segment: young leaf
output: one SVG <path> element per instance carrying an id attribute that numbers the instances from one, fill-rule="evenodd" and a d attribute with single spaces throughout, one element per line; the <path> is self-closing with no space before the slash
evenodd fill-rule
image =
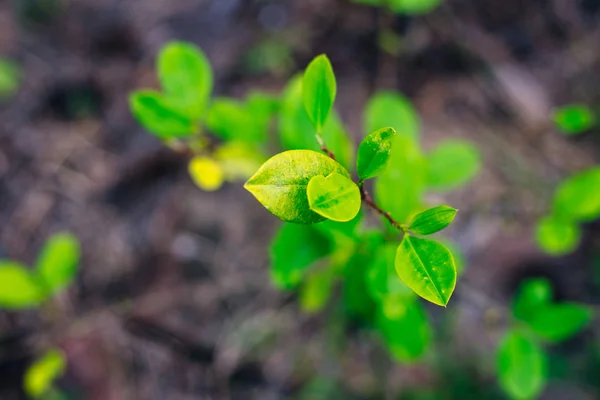
<path id="1" fill-rule="evenodd" d="M 516 295 L 512 306 L 513 314 L 516 318 L 526 321 L 530 319 L 540 308 L 552 302 L 552 288 L 549 281 L 543 278 L 537 278 L 533 279 L 529 279 L 520 285 Z"/>
<path id="2" fill-rule="evenodd" d="M 310 209 L 307 194 L 307 187 L 310 180 L 315 176 L 321 175 L 327 176 L 333 173 L 338 173 L 349 178 L 347 170 L 334 160 L 320 153 L 308 150 L 293 150 L 278 154 L 267 160 L 247 182 L 244 187 L 255 196 L 258 201 L 273 214 L 284 221 L 306 224 L 316 223 L 326 219 Z"/>
<path id="3" fill-rule="evenodd" d="M 560 304 L 552 304 L 541 307 L 534 313 L 530 317 L 527 322 L 532 330 L 543 339 L 553 342 L 560 342 L 569 338 L 577 333 L 590 323 L 593 315 L 590 309 L 581 305 L 570 303 L 562 303 Z"/>
<path id="4" fill-rule="evenodd" d="M 328 219 L 340 222 L 346 222 L 351 220 L 358 214 L 361 204 L 361 196 L 358 186 L 350 179 L 346 176 L 336 173 L 332 173 L 326 177 L 319 175 L 312 178 L 309 182 L 307 188 L 307 193 L 310 209 Z"/>
<path id="5" fill-rule="evenodd" d="M 336 96 L 337 89 L 335 76 L 330 62 L 326 55 L 320 55 L 311 62 L 306 69 L 302 83 L 302 96 L 304 105 L 307 113 L 316 130 L 320 133 L 331 110 Z"/>
<path id="6" fill-rule="evenodd" d="M 534 342 L 521 334 L 514 332 L 509 332 L 501 341 L 497 353 L 497 372 L 502 389 L 511 397 L 518 400 L 526 400 L 536 398 L 541 392 L 546 384 L 547 374 L 547 359 L 545 354 L 541 348 Z"/>
<path id="7" fill-rule="evenodd" d="M 224 179 L 224 172 L 220 164 L 211 158 L 203 156 L 196 156 L 189 161 L 188 170 L 190 175 L 195 184 L 200 188 L 206 191 L 213 191 L 217 190 L 222 186 Z"/>
<path id="8" fill-rule="evenodd" d="M 417 140 L 420 132 L 420 124 L 418 114 L 410 101 L 405 97 L 397 93 L 384 91 L 376 94 L 370 99 L 366 107 L 364 122 L 366 123 L 364 128 L 366 132 L 372 132 L 383 127 L 389 126 L 395 129 L 399 136 Z"/>
<path id="9" fill-rule="evenodd" d="M 368 135 L 361 143 L 358 150 L 357 161 L 357 171 L 360 179 L 363 180 L 375 177 L 386 169 L 390 160 L 393 138 L 396 134 L 395 129 L 387 127 L 377 130 Z"/>
<path id="10" fill-rule="evenodd" d="M 34 275 L 25 267 L 15 262 L 4 260 L 0 260 L 0 307 L 8 309 L 21 309 L 32 308 L 38 305 L 45 300 L 46 295 L 43 287 Z"/>
<path id="11" fill-rule="evenodd" d="M 132 94 L 129 99 L 131 110 L 136 119 L 151 133 L 162 139 L 186 137 L 196 132 L 197 129 L 194 123 L 188 118 L 182 115 L 177 106 L 169 99 L 160 93 L 149 90 L 142 90 Z"/>
<path id="12" fill-rule="evenodd" d="M 0 101 L 11 97 L 15 94 L 19 87 L 20 75 L 21 75 L 18 66 L 13 62 L 9 60 L 0 58 Z"/>
<path id="13" fill-rule="evenodd" d="M 333 282 L 333 275 L 331 269 L 323 269 L 312 273 L 305 279 L 305 280 L 301 288 L 300 295 L 300 303 L 302 310 L 308 313 L 314 313 L 320 311 L 326 304 L 331 294 Z"/>
<path id="14" fill-rule="evenodd" d="M 158 58 L 158 75 L 164 90 L 168 95 L 176 100 L 185 116 L 194 120 L 198 120 L 203 116 L 207 102 L 213 86 L 213 78 L 211 66 L 203 52 L 193 45 L 180 42 L 172 42 L 163 47 Z"/>
<path id="15" fill-rule="evenodd" d="M 431 340 L 431 328 L 428 322 L 426 314 L 421 303 L 413 299 L 406 299 L 392 298 L 392 304 L 386 308 L 389 312 L 379 311 L 377 318 L 377 327 L 385 342 L 386 346 L 394 358 L 400 361 L 407 362 L 413 362 L 422 356 L 428 348 Z"/>
<path id="16" fill-rule="evenodd" d="M 600 186 L 600 167 L 594 167 L 572 176 L 563 182 L 556 191 L 554 199 L 554 214 L 562 219 L 572 219 L 578 221 L 590 221 L 600 217 Z"/>
<path id="17" fill-rule="evenodd" d="M 558 108 L 554 113 L 553 118 L 554 123 L 556 124 L 559 130 L 568 135 L 574 135 L 582 133 L 593 127 L 596 121 L 596 118 L 592 110 L 588 106 L 575 104 Z"/>
<path id="18" fill-rule="evenodd" d="M 458 210 L 448 206 L 443 205 L 429 209 L 416 215 L 409 226 L 410 231 L 422 235 L 429 235 L 441 231 L 450 225 L 453 221 Z"/>
<path id="19" fill-rule="evenodd" d="M 480 154 L 477 148 L 469 142 L 456 140 L 446 140 L 438 145 L 428 156 L 428 183 L 429 187 L 435 190 L 450 190 L 464 185 L 476 176 L 481 168 L 481 163 Z"/>
<path id="20" fill-rule="evenodd" d="M 405 283 L 420 296 L 433 303 L 442 306 L 446 306 L 454 290 L 456 283 L 456 269 L 454 263 L 453 256 L 445 246 L 432 240 L 417 238 L 406 234 L 397 250 L 395 262 L 395 267 L 398 274 Z"/>
<path id="21" fill-rule="evenodd" d="M 46 394 L 51 390 L 54 381 L 58 378 L 63 375 L 66 367 L 66 362 L 64 354 L 60 350 L 54 349 L 49 351 L 32 365 L 28 369 L 24 378 L 24 387 L 27 394 L 33 398 L 40 398 Z"/>
<path id="22" fill-rule="evenodd" d="M 549 254 L 555 256 L 567 254 L 575 251 L 580 241 L 581 235 L 581 230 L 578 225 L 570 221 L 560 219 L 553 216 L 547 216 L 538 221 L 536 229 L 536 240 L 539 247 Z"/>
<path id="23" fill-rule="evenodd" d="M 430 12 L 434 10 L 443 0 L 390 0 L 389 7 L 393 12 L 407 14 L 425 14 Z"/>
<path id="24" fill-rule="evenodd" d="M 271 278 L 276 287 L 283 289 L 289 289 L 293 288 L 299 284 L 306 269 L 319 260 L 331 253 L 331 244 L 328 238 L 319 231 L 310 226 L 286 223 L 280 227 L 273 240 L 270 247 L 271 274 Z"/>
<path id="25" fill-rule="evenodd" d="M 40 254 L 36 263 L 36 269 L 38 274 L 46 288 L 50 293 L 54 293 L 60 289 L 67 286 L 72 282 L 76 275 L 80 256 L 80 246 L 76 237 L 67 233 L 60 233 L 52 236 L 46 243 Z"/>

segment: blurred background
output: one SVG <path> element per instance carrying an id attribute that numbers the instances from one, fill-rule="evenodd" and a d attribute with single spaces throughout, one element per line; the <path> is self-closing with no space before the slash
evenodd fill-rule
<path id="1" fill-rule="evenodd" d="M 0 104 L 0 257 L 31 264 L 49 235 L 67 229 L 81 241 L 82 256 L 76 282 L 56 299 L 51 319 L 35 310 L 0 312 L 0 399 L 25 399 L 22 381 L 26 369 L 48 347 L 62 348 L 68 365 L 56 385 L 68 399 L 504 399 L 495 377 L 495 348 L 506 327 L 506 311 L 520 283 L 533 276 L 549 279 L 557 300 L 597 305 L 600 298 L 600 223 L 585 223 L 579 248 L 568 256 L 552 257 L 539 250 L 534 237 L 535 223 L 548 212 L 555 189 L 563 179 L 600 162 L 600 134 L 596 128 L 575 137 L 559 133 L 552 120 L 553 109 L 570 103 L 585 104 L 596 110 L 600 100 L 600 0 L 446 0 L 430 13 L 412 16 L 345 0 L 0 0 L 0 54 L 18 67 L 18 85 Z M 194 43 L 206 53 L 215 73 L 214 95 L 241 99 L 252 89 L 278 96 L 290 78 L 321 52 L 329 55 L 339 83 L 336 109 L 355 144 L 363 137 L 363 108 L 377 90 L 395 90 L 410 98 L 420 115 L 422 147 L 428 151 L 442 139 L 467 139 L 481 152 L 482 168 L 475 179 L 457 191 L 433 194 L 428 201 L 461 209 L 447 236 L 461 247 L 466 268 L 447 309 L 425 305 L 434 332 L 430 350 L 418 363 L 394 362 L 369 332 L 354 324 L 333 324 L 332 312 L 306 313 L 299 308 L 297 293 L 277 290 L 269 280 L 269 242 L 280 224 L 239 184 L 227 184 L 214 193 L 198 189 L 188 175 L 187 160 L 147 133 L 133 118 L 127 101 L 131 90 L 158 86 L 154 61 L 162 46 L 173 39 Z M 549 349 L 549 381 L 541 399 L 600 399 L 600 326 L 595 320 L 576 336 Z"/>

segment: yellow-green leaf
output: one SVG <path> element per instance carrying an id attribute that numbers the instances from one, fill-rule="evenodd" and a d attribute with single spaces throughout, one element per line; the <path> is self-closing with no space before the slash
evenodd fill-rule
<path id="1" fill-rule="evenodd" d="M 536 398 L 542 391 L 546 383 L 547 375 L 547 358 L 540 346 L 530 339 L 516 332 L 509 332 L 501 341 L 497 351 L 497 371 L 500 385 L 505 392 L 512 398 L 518 400 L 527 400 Z"/>
<path id="2" fill-rule="evenodd" d="M 0 101 L 11 97 L 15 94 L 19 87 L 20 79 L 21 74 L 17 65 L 12 61 L 6 59 L 0 58 Z"/>
<path id="3" fill-rule="evenodd" d="M 332 173 L 326 177 L 319 175 L 312 178 L 309 182 L 307 188 L 307 193 L 310 209 L 328 219 L 340 222 L 346 222 L 351 220 L 358 214 L 361 204 L 361 196 L 358 186 L 350 179 L 346 176 L 338 173 Z"/>
<path id="4" fill-rule="evenodd" d="M 481 168 L 481 157 L 477 148 L 469 142 L 457 140 L 447 140 L 440 143 L 428 156 L 428 184 L 430 188 L 437 190 L 448 190 L 456 188 L 466 184 L 476 176 Z"/>
<path id="5" fill-rule="evenodd" d="M 455 288 L 457 275 L 453 257 L 449 250 L 443 244 L 427 239 L 422 239 L 406 234 L 397 250 L 395 262 L 395 267 L 398 274 L 405 283 L 420 296 L 433 303 L 442 306 L 446 306 Z"/>
<path id="6" fill-rule="evenodd" d="M 307 150 L 293 150 L 278 154 L 267 160 L 247 182 L 244 187 L 254 195 L 258 201 L 274 215 L 285 221 L 306 224 L 316 223 L 326 219 L 310 209 L 307 194 L 307 187 L 310 180 L 315 176 L 321 175 L 327 176 L 333 173 L 338 173 L 349 178 L 349 173 L 344 167 L 330 158 L 318 152 Z"/>
<path id="7" fill-rule="evenodd" d="M 213 191 L 217 190 L 222 186 L 224 179 L 224 172 L 220 164 L 213 159 L 203 156 L 196 156 L 189 162 L 188 169 L 190 175 L 195 184 L 200 188 L 207 191 Z"/>
<path id="8" fill-rule="evenodd" d="M 80 255 L 80 247 L 79 242 L 75 236 L 67 233 L 60 233 L 54 235 L 47 241 L 38 258 L 36 265 L 36 270 L 46 289 L 53 293 L 70 284 L 76 276 Z"/>
<path id="9" fill-rule="evenodd" d="M 21 309 L 32 308 L 37 306 L 45 300 L 46 294 L 43 284 L 40 283 L 36 276 L 29 271 L 26 267 L 12 261 L 4 260 L 0 260 L 0 307 L 7 309 Z"/>
<path id="10" fill-rule="evenodd" d="M 411 232 L 422 235 L 428 235 L 433 234 L 442 230 L 449 226 L 453 221 L 458 210 L 448 206 L 443 205 L 429 209 L 420 213 L 415 216 L 409 226 Z"/>
<path id="11" fill-rule="evenodd" d="M 580 241 L 581 235 L 581 230 L 577 224 L 568 220 L 563 220 L 553 216 L 547 216 L 538 221 L 536 229 L 536 240 L 541 249 L 549 254 L 557 256 L 567 254 L 573 252 L 577 247 Z"/>
<path id="12" fill-rule="evenodd" d="M 224 179 L 228 181 L 247 180 L 262 164 L 266 159 L 265 155 L 249 144 L 245 142 L 235 141 L 227 141 L 215 150 L 214 157 L 223 170 Z"/>
<path id="13" fill-rule="evenodd" d="M 66 366 L 66 362 L 64 354 L 59 349 L 54 349 L 49 351 L 32 365 L 28 369 L 24 378 L 24 387 L 27 394 L 34 398 L 40 398 L 50 391 L 55 380 L 64 374 Z"/>
<path id="14" fill-rule="evenodd" d="M 386 128 L 382 128 L 369 134 L 361 143 L 358 150 L 357 161 L 357 172 L 361 180 L 372 178 L 383 172 L 387 167 L 389 163 L 393 141 L 392 139 L 397 134 L 393 128 L 390 127 Z"/>
<path id="15" fill-rule="evenodd" d="M 163 47 L 159 55 L 157 65 L 159 78 L 164 90 L 169 97 L 176 100 L 185 116 L 194 120 L 198 120 L 203 116 L 213 85 L 212 69 L 208 60 L 202 51 L 192 44 L 180 42 L 172 42 Z"/>
<path id="16" fill-rule="evenodd" d="M 308 66 L 305 71 L 302 84 L 302 96 L 304 105 L 307 113 L 317 132 L 321 131 L 331 111 L 336 95 L 337 88 L 335 76 L 330 61 L 326 55 L 320 55 L 313 60 Z"/>
<path id="17" fill-rule="evenodd" d="M 136 119 L 151 133 L 162 139 L 186 137 L 196 132 L 197 129 L 194 122 L 182 114 L 177 105 L 171 100 L 160 93 L 149 90 L 142 90 L 132 94 L 129 99 L 131 110 Z"/>
<path id="18" fill-rule="evenodd" d="M 306 278 L 301 288 L 300 295 L 300 305 L 305 312 L 314 313 L 321 310 L 326 304 L 331 294 L 333 282 L 333 276 L 332 271 L 328 268 L 324 268 L 313 272 Z"/>
<path id="19" fill-rule="evenodd" d="M 600 167 L 593 167 L 570 177 L 561 184 L 557 190 L 554 199 L 554 214 L 558 217 L 564 219 L 570 219 L 578 221 L 590 221 L 600 217 L 600 176 Z"/>

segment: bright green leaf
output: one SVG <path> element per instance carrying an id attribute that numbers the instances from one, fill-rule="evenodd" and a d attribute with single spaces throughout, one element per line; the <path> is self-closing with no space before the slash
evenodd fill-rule
<path id="1" fill-rule="evenodd" d="M 396 221 L 406 221 L 411 215 L 420 210 L 426 179 L 425 173 L 426 169 L 425 160 L 416 142 L 409 138 L 398 135 L 394 137 L 391 157 L 388 168 L 379 176 L 375 184 L 375 199 L 380 207 L 390 213 Z"/>
<path id="2" fill-rule="evenodd" d="M 383 128 L 369 134 L 361 143 L 358 150 L 357 161 L 357 172 L 361 180 L 372 178 L 380 174 L 387 168 L 391 156 L 391 152 L 393 141 L 393 137 L 397 134 L 393 128 Z"/>
<path id="3" fill-rule="evenodd" d="M 477 148 L 469 142 L 456 140 L 447 140 L 440 143 L 428 156 L 428 183 L 429 187 L 435 190 L 450 190 L 461 186 L 467 183 L 476 176 L 481 168 L 481 157 Z"/>
<path id="4" fill-rule="evenodd" d="M 367 286 L 371 295 L 374 299 L 382 300 L 390 296 L 394 296 L 395 300 L 399 297 L 414 297 L 414 292 L 398 277 L 394 266 L 397 246 L 393 244 L 387 244 L 379 247 L 367 269 Z"/>
<path id="5" fill-rule="evenodd" d="M 418 114 L 410 101 L 405 97 L 397 93 L 384 91 L 376 94 L 370 99 L 366 107 L 364 125 L 365 132 L 372 132 L 384 127 L 393 127 L 399 136 L 417 140 L 420 132 L 420 124 Z"/>
<path id="6" fill-rule="evenodd" d="M 283 289 L 289 289 L 293 288 L 299 284 L 306 270 L 317 261 L 331 253 L 331 245 L 329 239 L 319 231 L 310 226 L 286 223 L 281 225 L 270 246 L 271 278 L 276 287 Z"/>
<path id="7" fill-rule="evenodd" d="M 388 6 L 393 12 L 407 14 L 424 14 L 428 13 L 432 11 L 440 4 L 441 4 L 442 0 L 389 0 Z"/>
<path id="8" fill-rule="evenodd" d="M 46 243 L 40 254 L 36 263 L 36 269 L 47 290 L 53 293 L 64 287 L 68 286 L 76 276 L 80 255 L 80 247 L 79 242 L 75 236 L 67 233 L 60 233 L 52 236 Z"/>
<path id="9" fill-rule="evenodd" d="M 162 139 L 185 137 L 189 136 L 197 131 L 195 124 L 188 118 L 183 116 L 177 105 L 160 93 L 149 90 L 142 90 L 132 94 L 129 99 L 131 110 L 136 119 L 151 133 Z"/>
<path id="10" fill-rule="evenodd" d="M 455 288 L 457 275 L 453 257 L 449 250 L 443 244 L 427 239 L 422 239 L 406 234 L 397 250 L 395 262 L 395 267 L 398 274 L 405 283 L 420 296 L 433 303 L 442 306 L 446 306 Z"/>
<path id="11" fill-rule="evenodd" d="M 534 342 L 528 338 L 515 332 L 509 332 L 501 341 L 497 351 L 497 369 L 500 385 L 505 392 L 512 398 L 516 400 L 527 400 L 536 398 L 542 391 L 546 383 L 547 375 L 547 359 L 545 354 L 541 348 Z"/>
<path id="12" fill-rule="evenodd" d="M 66 362 L 64 354 L 59 350 L 55 349 L 49 351 L 32 365 L 28 369 L 24 378 L 24 387 L 27 394 L 34 398 L 40 398 L 50 391 L 55 380 L 64 374 L 66 366 Z"/>
<path id="13" fill-rule="evenodd" d="M 254 195 L 258 201 L 274 215 L 285 221 L 305 224 L 316 223 L 324 220 L 325 218 L 311 210 L 309 204 L 306 191 L 309 181 L 315 176 L 321 175 L 325 176 L 336 173 L 349 177 L 347 170 L 334 160 L 318 152 L 307 150 L 293 150 L 278 154 L 267 160 L 247 182 L 244 187 Z"/>
<path id="14" fill-rule="evenodd" d="M 529 279 L 522 283 L 519 287 L 512 306 L 513 314 L 516 318 L 523 320 L 528 320 L 542 307 L 552 302 L 552 288 L 549 281 L 543 278 L 537 278 L 533 279 Z"/>
<path id="15" fill-rule="evenodd" d="M 567 339 L 579 332 L 590 323 L 593 315 L 590 309 L 584 306 L 572 303 L 563 303 L 559 304 L 550 304 L 540 308 L 534 313 L 530 317 L 527 322 L 530 327 L 537 335 L 546 340 L 553 342 L 559 342 Z"/>
<path id="16" fill-rule="evenodd" d="M 443 205 L 429 209 L 416 215 L 413 219 L 409 226 L 410 231 L 417 234 L 424 235 L 429 235 L 441 231 L 450 225 L 453 221 L 458 210 L 448 206 Z"/>
<path id="17" fill-rule="evenodd" d="M 457 273 L 457 277 L 460 277 L 464 272 L 467 263 L 465 255 L 460 247 L 455 243 L 451 241 L 447 240 L 443 238 L 438 238 L 437 241 L 446 246 L 451 253 L 452 253 Z"/>
<path id="18" fill-rule="evenodd" d="M 213 191 L 217 190 L 222 186 L 224 179 L 224 170 L 218 162 L 211 158 L 203 156 L 196 156 L 190 160 L 188 167 L 188 171 L 195 184 L 200 188 L 206 191 Z"/>
<path id="19" fill-rule="evenodd" d="M 181 42 L 172 42 L 163 47 L 158 58 L 158 75 L 163 88 L 169 97 L 176 100 L 185 116 L 198 121 L 203 115 L 213 86 L 213 76 L 210 64 L 203 52 L 193 45 Z"/>
<path id="20" fill-rule="evenodd" d="M 350 179 L 346 176 L 338 173 L 333 173 L 325 177 L 321 175 L 313 177 L 309 182 L 307 188 L 307 193 L 310 209 L 328 219 L 340 222 L 346 222 L 351 220 L 358 214 L 361 204 L 361 196 L 358 186 Z"/>
<path id="21" fill-rule="evenodd" d="M 268 125 L 271 115 L 266 104 L 260 104 L 258 100 L 252 100 L 252 103 L 243 103 L 227 98 L 219 98 L 214 100 L 208 112 L 206 122 L 207 126 L 212 133 L 226 140 L 235 140 L 248 142 L 261 143 L 266 140 L 268 131 Z"/>
<path id="22" fill-rule="evenodd" d="M 330 62 L 326 55 L 320 55 L 313 60 L 308 66 L 305 71 L 302 83 L 302 92 L 303 104 L 310 119 L 318 132 L 321 132 L 324 125 L 331 111 L 336 95 L 337 88 L 335 76 Z"/>
<path id="23" fill-rule="evenodd" d="M 415 299 L 394 299 L 393 312 L 384 313 L 380 311 L 377 318 L 377 326 L 383 338 L 387 348 L 395 359 L 405 362 L 413 362 L 422 356 L 428 348 L 431 340 L 431 328 L 428 322 L 424 309 L 420 302 Z"/>
<path id="24" fill-rule="evenodd" d="M 596 122 L 596 118 L 592 110 L 588 106 L 575 104 L 558 108 L 554 113 L 553 120 L 559 130 L 566 134 L 571 135 L 579 134 L 588 130 L 594 126 Z"/>
<path id="25" fill-rule="evenodd" d="M 19 87 L 20 81 L 20 77 L 21 73 L 18 67 L 15 63 L 11 61 L 6 59 L 0 58 L 0 101 L 11 97 L 15 94 Z"/>
<path id="26" fill-rule="evenodd" d="M 536 229 L 536 241 L 540 248 L 549 254 L 557 256 L 567 254 L 575 251 L 580 241 L 581 235 L 581 230 L 578 225 L 570 221 L 562 220 L 552 216 L 547 216 L 538 221 Z"/>
<path id="27" fill-rule="evenodd" d="M 301 287 L 300 296 L 300 303 L 302 310 L 308 313 L 314 313 L 321 310 L 326 304 L 331 294 L 333 282 L 333 275 L 330 269 L 322 269 L 311 273 L 310 273 Z"/>
<path id="28" fill-rule="evenodd" d="M 554 199 L 554 214 L 563 219 L 572 219 L 578 221 L 590 221 L 600 217 L 600 184 L 600 167 L 594 167 L 572 176 L 563 182 L 556 191 Z"/>
<path id="29" fill-rule="evenodd" d="M 33 274 L 25 267 L 15 262 L 4 260 L 0 260 L 0 307 L 7 309 L 21 309 L 32 308 L 38 305 L 44 301 L 46 296 L 43 285 L 38 281 L 37 277 Z"/>

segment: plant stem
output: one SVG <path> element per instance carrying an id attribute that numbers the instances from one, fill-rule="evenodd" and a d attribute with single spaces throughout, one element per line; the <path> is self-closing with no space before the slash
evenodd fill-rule
<path id="1" fill-rule="evenodd" d="M 316 135 L 316 139 L 322 151 L 328 155 L 328 156 L 334 160 L 336 160 L 335 154 L 327 148 L 325 143 L 320 133 L 317 133 Z"/>

